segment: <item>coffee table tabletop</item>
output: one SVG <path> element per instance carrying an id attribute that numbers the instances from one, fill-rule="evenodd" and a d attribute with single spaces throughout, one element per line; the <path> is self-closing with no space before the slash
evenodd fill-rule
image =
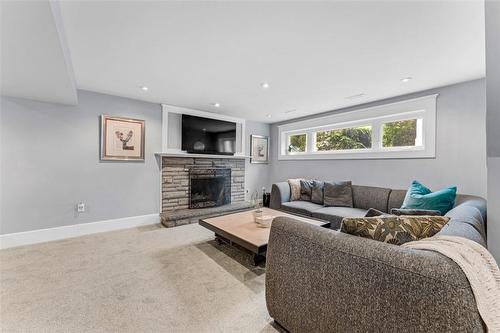
<path id="1" fill-rule="evenodd" d="M 216 217 L 199 220 L 199 224 L 216 233 L 216 238 L 221 237 L 237 244 L 249 250 L 258 256 L 266 252 L 270 233 L 270 228 L 260 227 L 254 220 L 254 210 L 234 213 Z M 264 215 L 275 217 L 283 216 L 295 218 L 294 219 L 324 227 L 330 223 L 327 221 L 299 216 L 267 208 L 262 208 Z"/>

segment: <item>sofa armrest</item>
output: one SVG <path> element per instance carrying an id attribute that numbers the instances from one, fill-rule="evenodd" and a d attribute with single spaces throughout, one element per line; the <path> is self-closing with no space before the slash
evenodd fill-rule
<path id="1" fill-rule="evenodd" d="M 455 207 L 444 215 L 451 219 L 441 230 L 438 234 L 464 237 L 474 241 L 485 247 L 487 246 L 486 241 L 486 200 L 477 196 L 463 195 L 458 195 L 456 202 Z"/>
<path id="2" fill-rule="evenodd" d="M 282 203 L 290 201 L 290 187 L 288 183 L 289 182 L 280 182 L 272 185 L 270 203 L 270 208 L 275 209 L 281 209 L 281 205 Z"/>
<path id="3" fill-rule="evenodd" d="M 292 332 L 483 332 L 483 327 L 469 283 L 461 269 L 450 259 L 438 253 L 407 248 L 353 236 L 284 217 L 273 220 L 268 247 L 266 269 L 266 301 L 269 313 L 276 321 Z"/>
<path id="4" fill-rule="evenodd" d="M 467 195 L 459 194 L 456 199 L 455 205 L 453 209 L 449 211 L 446 215 L 447 216 L 457 208 L 459 208 L 465 206 L 469 206 L 474 207 L 480 212 L 483 222 L 486 222 L 486 218 L 487 202 L 484 198 L 477 196 L 471 195 Z"/>

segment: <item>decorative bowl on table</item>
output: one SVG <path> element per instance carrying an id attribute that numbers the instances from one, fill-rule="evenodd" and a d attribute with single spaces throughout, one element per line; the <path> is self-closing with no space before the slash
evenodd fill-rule
<path id="1" fill-rule="evenodd" d="M 263 215 L 263 216 L 255 218 L 255 221 L 259 227 L 267 228 L 271 227 L 272 221 L 273 221 L 273 217 L 268 215 Z"/>
<path id="2" fill-rule="evenodd" d="M 255 222 L 257 220 L 255 219 L 262 217 L 263 215 L 263 210 L 261 209 L 257 209 L 253 211 L 254 219 Z"/>

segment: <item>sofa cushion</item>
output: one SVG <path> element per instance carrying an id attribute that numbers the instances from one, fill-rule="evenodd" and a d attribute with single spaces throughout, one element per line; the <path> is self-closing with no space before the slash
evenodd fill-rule
<path id="1" fill-rule="evenodd" d="M 328 207 L 328 206 L 339 207 L 353 207 L 352 181 L 343 181 L 339 182 L 324 182 L 324 205 Z"/>
<path id="2" fill-rule="evenodd" d="M 301 191 L 300 200 L 305 201 L 311 201 L 312 190 L 314 183 L 314 181 L 312 180 L 307 180 L 301 179 L 300 181 L 301 187 Z"/>
<path id="3" fill-rule="evenodd" d="M 367 213 L 366 209 L 353 208 L 349 207 L 325 207 L 320 209 L 313 212 L 311 217 L 313 217 L 331 222 L 331 229 L 338 230 L 342 221 L 343 217 L 363 217 Z"/>
<path id="4" fill-rule="evenodd" d="M 293 213 L 302 215 L 311 216 L 312 212 L 313 212 L 319 209 L 323 208 L 323 206 L 318 204 L 313 203 L 309 201 L 294 201 L 290 202 L 286 202 L 281 205 L 281 209 L 285 211 Z"/>
<path id="5" fill-rule="evenodd" d="M 322 181 L 314 181 L 312 190 L 311 195 L 311 202 L 323 205 L 324 201 L 324 182 Z"/>
<path id="6" fill-rule="evenodd" d="M 288 183 L 290 187 L 290 201 L 295 201 L 300 200 L 301 191 L 301 187 L 300 180 L 302 179 L 288 179 Z"/>
<path id="7" fill-rule="evenodd" d="M 402 205 L 407 192 L 407 190 L 404 190 L 394 189 L 390 191 L 388 205 L 388 210 L 386 211 L 390 212 L 392 208 L 400 208 Z"/>
<path id="8" fill-rule="evenodd" d="M 407 242 L 418 240 L 425 238 L 431 237 L 440 231 L 449 221 L 449 217 L 435 216 L 381 216 L 377 217 L 351 218 L 344 218 L 341 224 L 341 231 L 349 234 L 397 245 L 403 244 Z"/>
<path id="9" fill-rule="evenodd" d="M 357 208 L 367 209 L 372 208 L 385 212 L 388 212 L 387 208 L 388 206 L 389 195 L 392 189 L 377 187 L 366 186 L 352 185 L 354 207 Z"/>

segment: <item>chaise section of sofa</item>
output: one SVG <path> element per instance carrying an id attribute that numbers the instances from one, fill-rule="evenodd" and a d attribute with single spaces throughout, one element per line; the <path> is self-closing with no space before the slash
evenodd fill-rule
<path id="1" fill-rule="evenodd" d="M 266 267 L 266 300 L 269 313 L 278 323 L 291 332 L 485 332 L 469 282 L 460 268 L 450 259 L 435 252 L 411 249 L 346 234 L 337 231 L 308 224 L 289 218 L 281 217 L 273 221 L 268 247 Z M 485 246 L 484 224 L 486 217 L 486 200 L 471 196 L 460 196 L 455 207 L 447 214 L 451 219 L 439 234 L 462 236 L 475 241 Z"/>

